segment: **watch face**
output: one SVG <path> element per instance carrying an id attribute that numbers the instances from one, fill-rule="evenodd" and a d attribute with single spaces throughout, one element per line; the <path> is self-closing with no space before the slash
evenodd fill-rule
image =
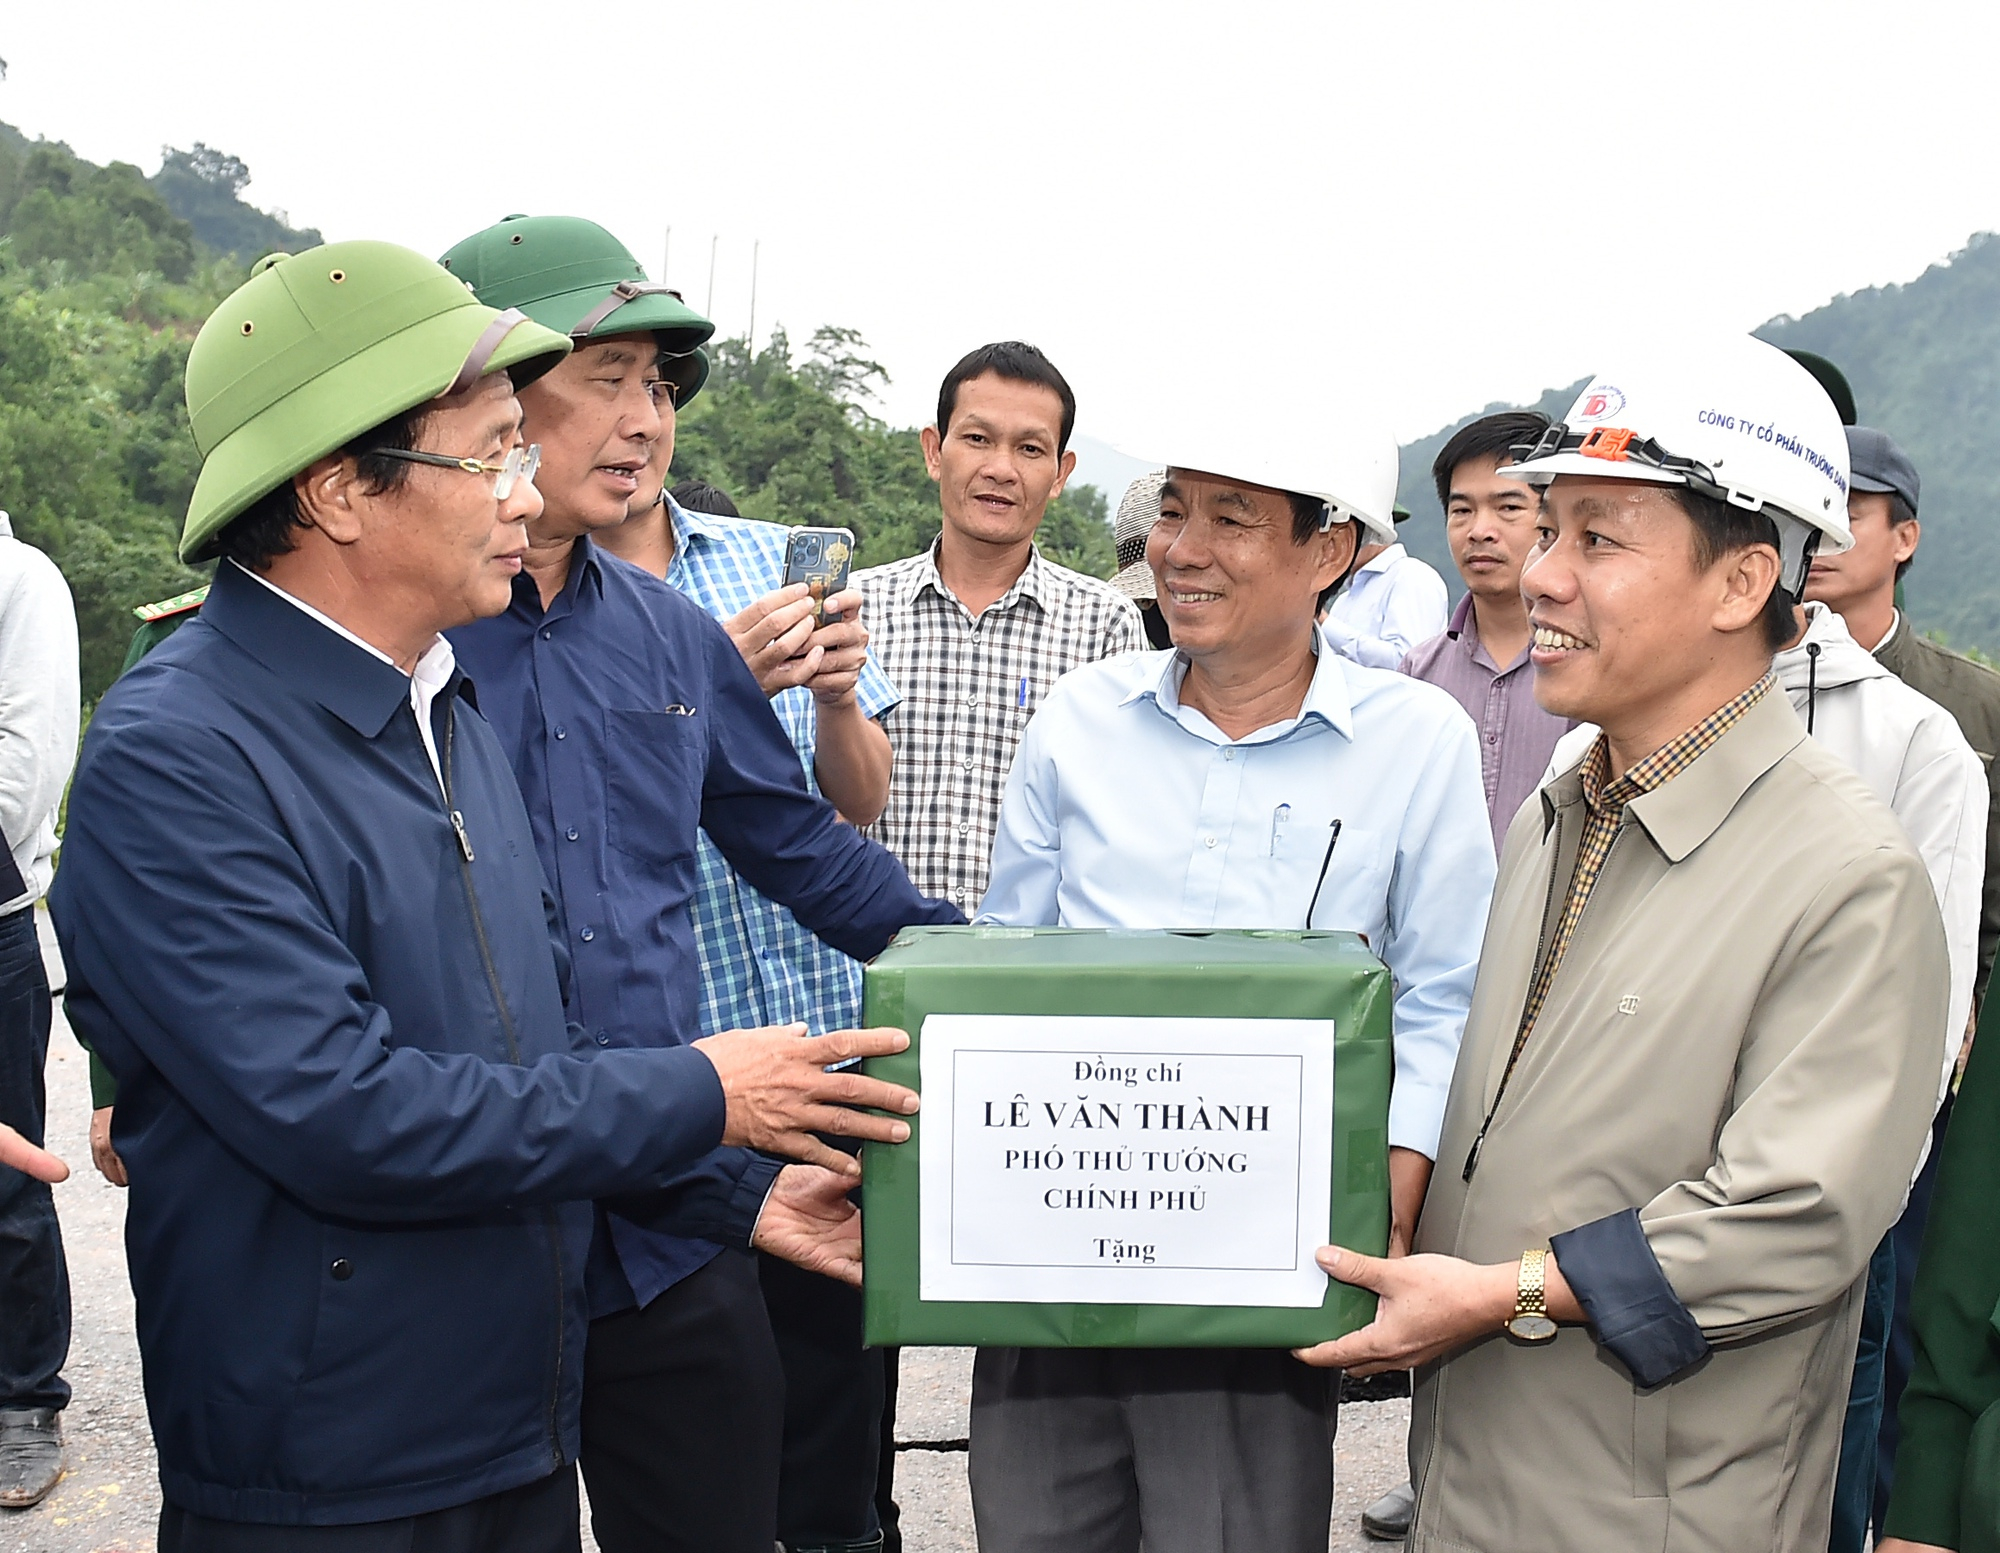
<path id="1" fill-rule="evenodd" d="M 1514 1337 L 1524 1342 L 1539 1343 L 1548 1341 L 1557 1335 L 1558 1327 L 1554 1321 L 1543 1315 L 1522 1315 L 1512 1318 L 1507 1324 L 1507 1331 Z"/>

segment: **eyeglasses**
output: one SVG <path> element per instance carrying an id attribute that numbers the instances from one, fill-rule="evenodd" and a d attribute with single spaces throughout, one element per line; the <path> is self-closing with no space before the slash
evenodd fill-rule
<path id="1" fill-rule="evenodd" d="M 497 463 L 422 451 L 386 448 L 370 449 L 370 455 L 401 461 L 455 469 L 471 474 L 490 474 L 494 476 L 493 495 L 496 500 L 503 501 L 510 495 L 517 480 L 524 480 L 532 484 L 541 462 L 542 452 L 539 444 L 517 444 L 507 454 L 503 462 Z"/>

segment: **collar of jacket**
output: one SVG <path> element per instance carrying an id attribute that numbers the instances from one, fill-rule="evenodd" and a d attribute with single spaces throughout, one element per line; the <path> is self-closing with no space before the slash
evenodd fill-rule
<path id="1" fill-rule="evenodd" d="M 1678 864 L 1719 830 L 1746 791 L 1808 737 L 1802 724 L 1783 693 L 1774 688 L 1744 714 L 1741 720 L 1680 774 L 1654 790 L 1632 799 L 1626 807 L 1671 863 Z M 1542 786 L 1545 842 L 1560 810 L 1583 804 L 1581 760 Z"/>
<path id="2" fill-rule="evenodd" d="M 319 624 L 304 612 L 229 564 L 219 565 L 201 617 L 297 693 L 317 703 L 364 738 L 378 738 L 398 710 L 410 704 L 411 677 Z M 457 670 L 443 693 L 470 696 L 470 682 Z"/>

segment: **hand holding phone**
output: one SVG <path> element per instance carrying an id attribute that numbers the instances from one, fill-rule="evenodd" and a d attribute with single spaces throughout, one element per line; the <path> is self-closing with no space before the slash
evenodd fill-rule
<path id="1" fill-rule="evenodd" d="M 813 617 L 816 624 L 824 624 L 826 619 L 825 600 L 845 589 L 849 577 L 855 541 L 853 533 L 845 528 L 802 526 L 791 530 L 787 540 L 783 576 L 784 585 L 804 583 L 813 602 Z"/>

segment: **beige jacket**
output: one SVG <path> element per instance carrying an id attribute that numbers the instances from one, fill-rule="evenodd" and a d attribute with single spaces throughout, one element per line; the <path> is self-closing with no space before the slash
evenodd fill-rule
<path id="1" fill-rule="evenodd" d="M 1544 935 L 1554 927 L 1582 828 L 1581 784 L 1574 768 L 1551 780 L 1516 816 L 1503 852 L 1479 975 L 1416 1248 L 1493 1264 L 1634 1208 L 1644 1234 L 1622 1288 L 1653 1282 L 1673 1320 L 1637 1318 L 1599 1257 L 1575 1270 L 1638 1334 L 1607 1347 L 1594 1327 L 1565 1327 L 1553 1343 L 1527 1347 L 1497 1332 L 1418 1374 L 1411 1447 L 1419 1496 L 1409 1553 L 1598 1553 L 1643 1549 L 1823 1553 L 1867 1259 L 1896 1216 L 1936 1102 L 1935 1032 L 1944 1020 L 1949 970 L 1937 904 L 1923 867 L 1892 815 L 1839 760 L 1812 744 L 1785 698 L 1770 693 L 1682 775 L 1633 802 L 1467 1184 L 1461 1172 L 1506 1063 Z M 1616 1354 L 1675 1324 L 1706 1355 L 1646 1390 Z"/>

